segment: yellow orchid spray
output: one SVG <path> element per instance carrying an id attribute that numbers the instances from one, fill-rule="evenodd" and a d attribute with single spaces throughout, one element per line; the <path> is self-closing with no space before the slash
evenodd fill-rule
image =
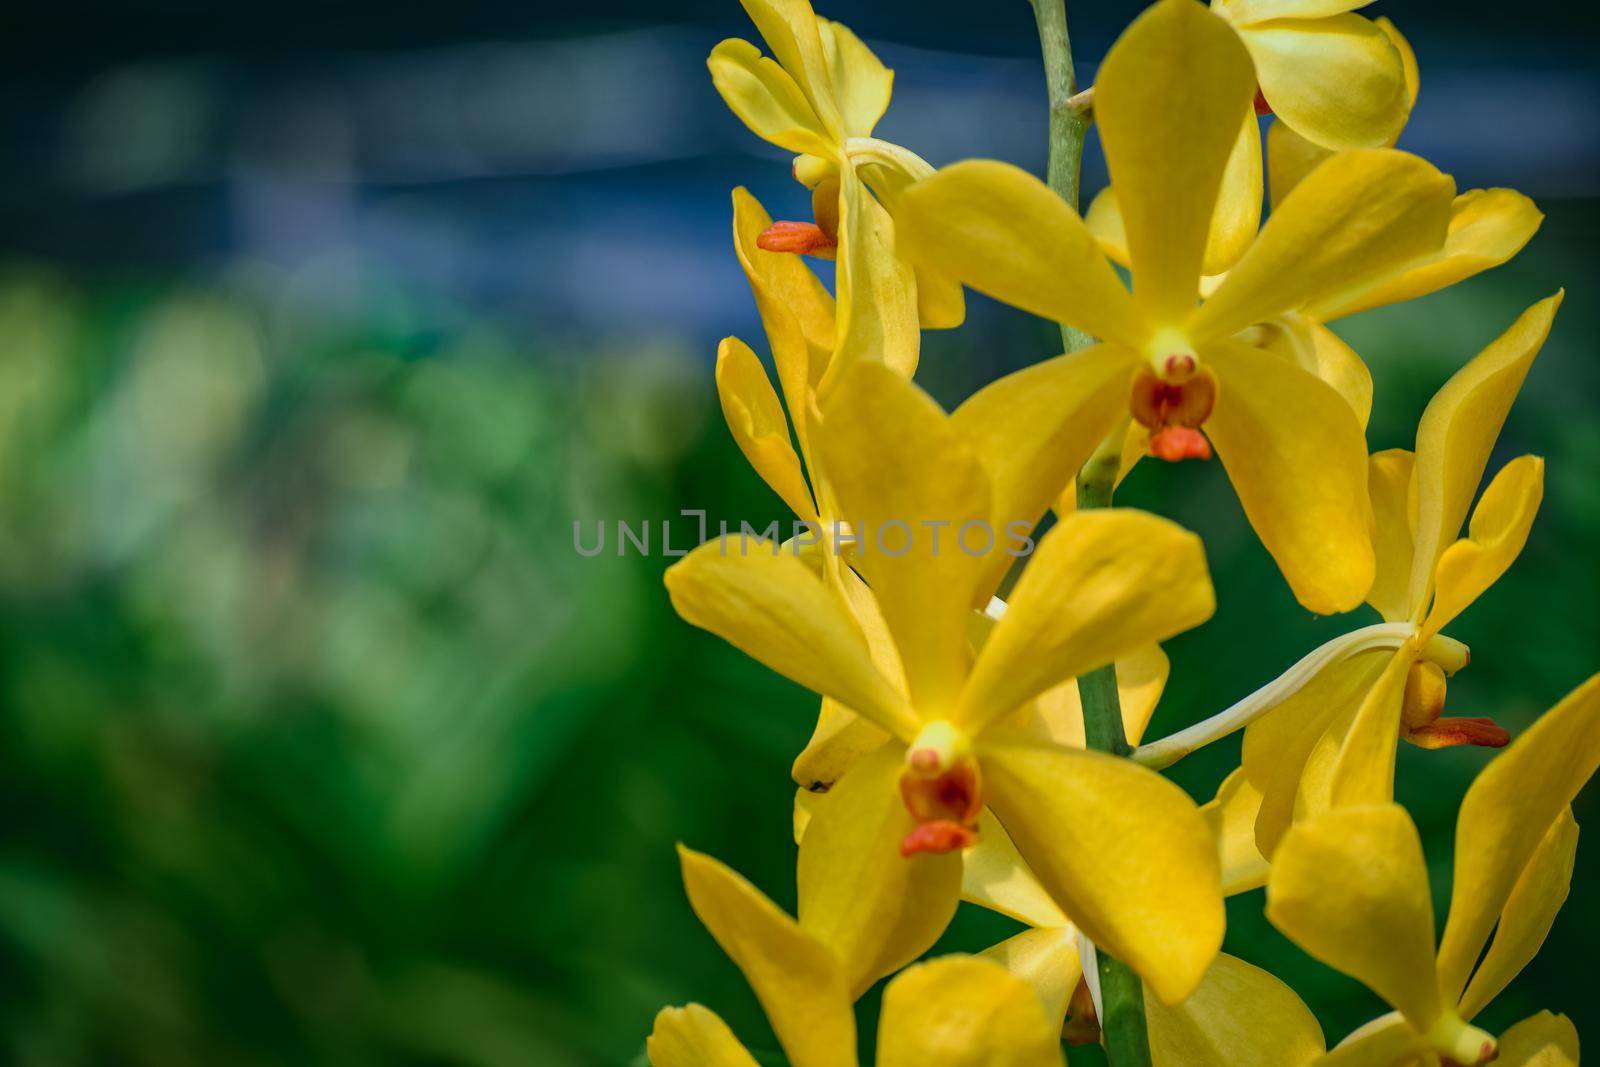
<path id="1" fill-rule="evenodd" d="M 1568 891 L 1577 837 L 1571 802 L 1600 764 L 1600 676 L 1591 679 L 1516 739 L 1489 717 L 1446 713 L 1448 680 L 1470 657 L 1445 631 L 1521 554 L 1544 493 L 1544 459 L 1526 455 L 1502 464 L 1473 505 L 1513 402 L 1552 325 L 1562 294 L 1538 302 L 1444 384 L 1421 417 L 1414 450 L 1369 451 L 1364 433 L 1375 398 L 1367 366 L 1327 325 L 1349 314 L 1435 292 L 1515 256 L 1543 220 L 1530 199 L 1506 188 L 1456 192 L 1452 178 L 1395 145 L 1421 85 L 1414 52 L 1392 24 L 1333 0 L 1156 0 L 1115 42 L 1090 93 L 1077 94 L 1063 0 L 1034 0 L 1051 104 L 1049 185 L 1006 163 L 970 160 L 939 170 L 872 133 L 890 98 L 893 76 L 855 35 L 798 0 L 742 0 L 772 58 L 747 41 L 722 41 L 708 61 L 717 90 L 752 131 L 795 154 L 794 176 L 813 191 L 813 222 L 776 222 L 745 189 L 733 192 L 734 242 L 771 348 L 776 384 L 749 345 L 727 337 L 717 351 L 716 388 L 731 435 L 753 468 L 816 537 L 717 537 L 668 568 L 664 581 L 677 614 L 822 697 L 816 730 L 794 763 L 797 913 L 792 917 L 718 860 L 680 850 L 691 907 L 754 990 L 788 1061 L 800 1067 L 857 1065 L 856 1004 L 885 977 L 874 1062 L 892 1067 L 1040 1067 L 1065 1064 L 1062 1043 L 1100 1042 L 1112 1067 L 1481 1067 L 1577 1067 L 1578 1034 L 1566 1017 L 1543 1011 L 1495 1037 L 1473 1021 L 1539 950 Z M 1216 600 L 1200 539 L 1155 514 L 1109 506 L 1117 481 L 1142 457 L 1209 458 L 1214 447 L 1251 524 L 1301 605 L 1326 615 L 1370 604 L 1381 621 L 1349 629 L 1222 713 L 1141 745 L 1169 674 L 1161 643 L 1209 620 Z M 1067 353 L 994 380 L 948 412 L 914 383 L 922 329 L 960 323 L 962 283 L 1060 324 Z M 1437 942 L 1418 830 L 1393 797 L 1399 741 L 1425 747 L 1500 747 L 1461 804 L 1450 916 Z M 1364 983 L 1396 1009 L 1330 1047 L 1316 1015 L 1290 986 L 1224 941 L 1224 896 L 1246 903 L 1264 886 L 1268 919 L 1312 956 Z M 752 1067 L 758 1061 L 716 1014 L 695 1004 L 661 1011 L 645 1048 L 651 1067 Z M 1242 757 L 1202 806 L 1157 771 L 1242 728 Z M 915 961 L 945 937 L 961 901 L 1001 913 L 1025 928 L 973 954 Z M 1078 215 L 1079 160 L 1092 109 L 1113 183 Z M 838 259 L 831 294 L 803 256 Z M 1274 113 L 1264 161 L 1257 114 Z M 1265 168 L 1272 210 L 1261 224 Z"/>
<path id="2" fill-rule="evenodd" d="M 887 289 L 899 297 L 909 292 L 927 328 L 958 326 L 966 315 L 960 286 L 930 271 L 919 269 L 913 282 L 891 256 L 866 262 L 851 256 L 850 244 L 872 242 L 892 247 L 885 206 L 891 211 L 904 188 L 934 172 L 930 165 L 907 148 L 870 136 L 891 100 L 893 75 L 851 30 L 839 23 L 817 16 L 806 0 L 740 0 L 774 56 L 769 59 L 747 40 L 727 39 L 716 46 L 707 61 L 715 86 L 731 110 L 760 138 L 795 153 L 794 176 L 811 190 L 815 222 L 781 222 L 769 225 L 760 235 L 760 247 L 768 251 L 839 257 L 841 300 L 879 302 Z M 862 188 L 865 181 L 877 198 Z"/>

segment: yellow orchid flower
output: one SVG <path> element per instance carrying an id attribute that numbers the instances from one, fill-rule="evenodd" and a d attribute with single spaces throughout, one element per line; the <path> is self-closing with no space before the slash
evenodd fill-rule
<path id="1" fill-rule="evenodd" d="M 856 35 L 842 24 L 816 16 L 807 0 L 740 0 L 774 56 L 769 59 L 748 41 L 731 38 L 718 43 L 707 59 L 714 85 L 732 111 L 760 138 L 798 154 L 793 172 L 813 193 L 814 223 L 779 222 L 762 231 L 759 247 L 774 252 L 809 254 L 841 259 L 840 291 L 865 290 L 885 283 L 913 289 L 922 324 L 930 328 L 950 328 L 964 321 L 964 302 L 959 285 L 931 271 L 918 271 L 914 283 L 895 276 L 904 272 L 891 257 L 870 262 L 879 278 L 862 278 L 859 259 L 846 271 L 851 236 L 873 228 L 887 236 L 893 231 L 885 215 L 908 185 L 934 172 L 932 167 L 909 149 L 870 136 L 889 103 L 894 76 Z M 876 194 L 876 199 L 862 191 L 863 180 Z"/>
<path id="2" fill-rule="evenodd" d="M 1418 427 L 1416 452 L 1384 451 L 1371 457 L 1371 494 L 1376 526 L 1377 575 L 1367 599 L 1388 623 L 1407 625 L 1411 634 L 1395 649 L 1358 653 L 1327 668 L 1295 695 L 1245 729 L 1243 772 L 1263 798 L 1255 829 L 1260 850 L 1270 857 L 1291 821 L 1337 805 L 1380 803 L 1392 799 L 1396 738 L 1430 748 L 1463 744 L 1504 745 L 1509 736 L 1488 718 L 1442 718 L 1447 676 L 1466 663 L 1466 650 L 1440 631 L 1508 569 L 1523 547 L 1542 496 L 1543 460 L 1529 455 L 1509 462 L 1496 474 L 1472 514 L 1467 537 L 1456 540 L 1503 422 L 1550 328 L 1562 296 L 1558 294 L 1530 307 L 1511 327 L 1450 379 L 1429 404 Z"/>
<path id="3" fill-rule="evenodd" d="M 1250 520 L 1302 604 L 1322 614 L 1348 610 L 1360 603 L 1375 573 L 1366 513 L 1350 502 L 1366 500 L 1366 450 L 1355 414 L 1334 389 L 1291 362 L 1232 340 L 1245 327 L 1361 287 L 1435 253 L 1444 244 L 1452 182 L 1419 158 L 1384 148 L 1343 153 L 1313 173 L 1282 205 L 1216 291 L 1197 306 L 1206 240 L 1222 175 L 1255 84 L 1251 60 L 1237 35 L 1193 0 L 1161 0 L 1131 25 L 1104 60 L 1096 85 L 1096 116 L 1127 229 L 1134 292 L 1125 290 L 1081 218 L 1037 179 L 1010 165 L 984 161 L 958 163 L 907 189 L 897 210 L 899 247 L 918 262 L 928 262 L 991 296 L 1103 338 L 1097 346 L 1029 368 L 1029 388 L 1104 436 L 1126 412 L 1148 430 L 1151 452 L 1165 458 L 1208 455 L 1214 444 Z M 1070 457 L 1082 464 L 1093 445 Z"/>
<path id="4" fill-rule="evenodd" d="M 1212 0 L 1211 10 L 1234 27 L 1252 58 L 1259 85 L 1256 111 L 1274 113 L 1280 121 L 1314 143 L 1334 150 L 1391 145 L 1410 112 L 1404 56 L 1384 28 L 1352 12 L 1369 0 Z"/>
<path id="5" fill-rule="evenodd" d="M 1005 723 L 1018 709 L 1065 681 L 1188 629 L 1208 617 L 1215 605 L 1199 541 L 1170 522 L 1143 513 L 1115 510 L 1070 515 L 1039 541 L 1003 615 L 975 658 L 968 652 L 972 608 L 986 602 L 1012 560 L 1004 551 L 963 551 L 956 539 L 981 526 L 1000 531 L 1020 515 L 1029 529 L 1066 473 L 1057 466 L 1087 430 L 1066 422 L 1042 438 L 1028 438 L 990 416 L 1010 407 L 1020 383 L 1002 378 L 948 417 L 920 389 L 880 365 L 862 362 L 821 406 L 820 466 L 860 545 L 854 558 L 880 611 L 896 669 L 882 670 L 839 594 L 799 561 L 760 544 L 732 549 L 710 542 L 667 570 L 666 583 L 680 616 L 869 720 L 888 737 L 819 798 L 800 847 L 801 924 L 824 931 L 856 992 L 932 943 L 956 905 L 962 876 L 962 853 L 985 806 L 994 811 L 1051 895 L 1079 928 L 1135 969 L 1163 1000 L 1180 999 L 1198 981 L 1220 944 L 1223 920 L 1215 844 L 1195 804 L 1174 784 L 1123 759 L 1055 745 Z"/>
<path id="6" fill-rule="evenodd" d="M 1570 802 L 1600 766 L 1600 679 L 1598 674 L 1576 689 L 1485 767 L 1468 791 L 1458 815 L 1453 886 L 1448 920 L 1435 954 L 1434 921 L 1426 865 L 1417 830 L 1403 808 L 1388 802 L 1332 810 L 1291 828 L 1277 850 L 1268 887 L 1267 917 L 1313 957 L 1365 983 L 1396 1011 L 1362 1029 L 1316 1063 L 1330 1067 L 1390 1067 L 1445 1062 L 1472 1067 L 1496 1057 L 1499 1064 L 1577 1065 L 1577 1038 L 1569 1020 L 1545 1014 L 1527 1020 L 1496 1040 L 1471 1021 L 1534 958 L 1568 893 L 1578 836 Z"/>
<path id="7" fill-rule="evenodd" d="M 761 1003 L 790 1063 L 797 1067 L 853 1067 L 858 1063 L 853 1001 L 837 959 L 829 948 L 748 882 L 711 857 L 680 847 L 684 879 L 694 910 L 724 950 L 741 969 Z M 907 968 L 885 987 L 875 1062 L 882 1067 L 1065 1067 L 1056 1031 L 1045 1019 L 1029 986 L 992 963 L 975 957 L 947 956 Z M 716 1014 L 698 1004 L 661 1010 L 646 1044 L 651 1067 L 755 1067 L 756 1061 Z"/>

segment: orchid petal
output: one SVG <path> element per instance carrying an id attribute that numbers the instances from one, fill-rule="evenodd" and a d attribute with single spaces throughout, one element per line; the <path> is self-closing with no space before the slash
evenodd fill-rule
<path id="1" fill-rule="evenodd" d="M 1300 602 L 1311 611 L 1328 615 L 1358 606 L 1372 584 L 1375 566 L 1367 515 L 1367 457 L 1364 436 L 1354 411 L 1330 385 L 1276 355 L 1232 342 L 1219 342 L 1201 352 L 1201 359 L 1214 370 L 1220 386 L 1215 408 L 1204 427 L 1231 479 L 1246 514 Z"/>
<path id="2" fill-rule="evenodd" d="M 1415 471 L 1417 499 L 1416 554 L 1411 572 L 1410 600 L 1418 614 L 1425 607 L 1439 557 L 1459 532 L 1501 428 L 1530 367 L 1546 339 L 1564 294 L 1560 292 L 1528 308 L 1508 329 L 1451 378 L 1430 401 L 1418 426 Z"/>
<path id="3" fill-rule="evenodd" d="M 1384 804 L 1334 810 L 1293 826 L 1275 852 L 1267 896 L 1267 916 L 1274 925 L 1315 958 L 1365 984 L 1405 1016 L 1417 1030 L 1426 1032 L 1443 1011 L 1433 966 L 1434 944 L 1432 904 L 1420 838 L 1409 816 L 1398 805 Z"/>
<path id="4" fill-rule="evenodd" d="M 743 972 L 794 1067 L 838 1067 L 842 1063 L 853 1064 L 856 1039 L 851 1000 L 832 952 L 807 934 L 753 885 L 714 858 L 679 846 L 685 886 L 694 911 L 725 952 Z"/>
<path id="5" fill-rule="evenodd" d="M 981 958 L 950 956 L 919 964 L 896 977 L 885 989 L 876 1061 L 879 1067 L 1063 1067 L 1057 1023 L 1048 1022 L 1031 987 L 997 964 Z"/>
<path id="6" fill-rule="evenodd" d="M 926 951 L 944 931 L 960 899 L 961 861 L 960 853 L 901 855 L 899 845 L 917 824 L 900 797 L 898 781 L 904 769 L 904 745 L 889 743 L 863 758 L 825 796 L 818 798 L 800 844 L 798 867 L 800 927 L 834 952 L 853 1000 L 879 978 L 898 969 Z"/>
<path id="7" fill-rule="evenodd" d="M 1554 822 L 1600 765 L 1600 674 L 1590 678 L 1539 719 L 1486 766 L 1468 790 L 1457 817 L 1454 879 L 1449 916 L 1441 942 L 1438 967 L 1440 986 L 1447 998 L 1455 999 L 1466 986 L 1469 975 L 1519 879 Z"/>
<path id="8" fill-rule="evenodd" d="M 956 163 L 909 187 L 896 204 L 897 246 L 903 255 L 990 296 L 1053 321 L 1072 324 L 1099 338 L 1138 348 L 1148 334 L 1130 297 L 1081 219 L 1054 191 L 1029 173 L 1009 164 L 981 160 Z"/>
<path id="9" fill-rule="evenodd" d="M 1181 789 L 1158 774 L 1116 757 L 1043 744 L 1016 733 L 996 730 L 979 741 L 979 756 L 990 806 L 1010 834 L 1024 860 L 1065 913 L 1087 937 L 1128 964 L 1163 1002 L 1176 1003 L 1192 991 L 1220 949 L 1224 920 L 1216 844 L 1196 806 Z"/>
<path id="10" fill-rule="evenodd" d="M 1195 306 L 1200 275 L 1225 170 L 1241 134 L 1255 88 L 1250 58 L 1235 32 L 1192 0 L 1164 0 L 1151 6 L 1127 28 L 1106 57 L 1095 77 L 1095 116 L 1128 237 L 1135 298 L 1146 318 L 1161 327 L 1183 323 Z M 1229 212 L 1228 239 L 1235 239 L 1236 212 Z M 1240 208 L 1247 197 L 1233 197 Z M 1248 156 L 1240 166 L 1249 170 Z"/>
<path id="11" fill-rule="evenodd" d="M 1165 519 L 1127 508 L 1077 512 L 1061 520 L 1041 541 L 1010 598 L 1007 610 L 978 656 L 954 720 L 976 733 L 1052 687 L 1200 624 L 1213 613 L 1215 601 L 1200 539 Z"/>
<path id="12" fill-rule="evenodd" d="M 1188 336 L 1198 345 L 1286 313 L 1359 293 L 1391 274 L 1438 252 L 1445 244 L 1454 182 L 1421 158 L 1392 149 L 1369 149 L 1337 153 L 1305 177 L 1274 211 L 1250 249 L 1229 273 L 1219 289 L 1200 308 L 1187 327 Z"/>

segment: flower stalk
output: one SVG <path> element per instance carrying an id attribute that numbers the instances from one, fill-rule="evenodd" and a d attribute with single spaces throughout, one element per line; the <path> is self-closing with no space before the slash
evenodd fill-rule
<path id="1" fill-rule="evenodd" d="M 1090 119 L 1074 102 L 1077 87 L 1063 0 L 1032 0 L 1040 38 L 1049 104 L 1048 185 L 1074 210 L 1078 210 L 1082 151 Z M 1102 1040 L 1112 1067 L 1149 1067 L 1151 1061 L 1141 980 L 1127 965 L 1102 950 L 1095 954 L 1100 987 Z M 1077 679 L 1087 747 L 1125 757 L 1132 752 L 1124 732 L 1115 666 L 1109 664 Z M 1077 499 L 1080 510 L 1109 507 L 1120 462 L 1120 435 L 1113 433 L 1084 466 L 1077 480 Z M 1078 328 L 1062 322 L 1061 333 L 1066 352 L 1077 352 L 1094 344 L 1094 338 Z"/>
<path id="2" fill-rule="evenodd" d="M 1088 114 L 1076 106 L 1077 85 L 1063 0 L 1032 0 L 1041 44 L 1049 110 L 1049 142 L 1046 183 L 1074 210 L 1078 210 L 1082 152 L 1089 124 Z M 1080 351 L 1094 343 L 1092 336 L 1063 322 L 1061 332 L 1066 352 Z"/>

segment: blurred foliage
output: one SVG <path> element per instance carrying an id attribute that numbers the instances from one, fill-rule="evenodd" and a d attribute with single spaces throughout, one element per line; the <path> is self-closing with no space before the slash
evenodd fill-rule
<path id="1" fill-rule="evenodd" d="M 659 339 L 550 336 L 401 289 L 370 263 L 348 256 L 286 272 L 242 262 L 200 285 L 86 277 L 19 263 L 0 274 L 0 1046 L 16 1064 L 624 1064 L 636 1059 L 656 1008 L 694 998 L 715 1007 L 754 1047 L 775 1047 L 754 998 L 689 912 L 678 882 L 672 842 L 682 839 L 731 863 L 788 908 L 794 904 L 788 763 L 810 731 L 814 699 L 672 616 L 659 583 L 662 555 L 576 554 L 572 522 L 662 521 L 686 507 L 763 524 L 784 511 L 742 462 L 715 414 L 708 351 Z M 1405 445 L 1431 392 L 1529 303 L 1564 282 L 1575 288 L 1490 466 L 1528 450 L 1550 457 L 1546 503 L 1526 554 L 1453 631 L 1474 646 L 1474 662 L 1451 686 L 1452 714 L 1493 714 L 1516 730 L 1595 669 L 1600 371 L 1590 351 L 1600 323 L 1576 289 L 1594 278 L 1595 208 L 1567 203 L 1513 265 L 1423 303 L 1366 315 L 1344 330 L 1373 363 L 1378 388 L 1373 447 Z M 1168 512 L 1204 535 L 1220 595 L 1216 621 L 1171 643 L 1174 678 L 1152 729 L 1159 734 L 1208 714 L 1259 685 L 1349 620 L 1314 620 L 1292 602 L 1214 466 L 1140 466 L 1121 501 Z M 1486 1016 L 1497 1027 L 1540 1007 L 1568 1012 L 1592 1041 L 1600 1022 L 1587 982 L 1600 932 L 1587 918 L 1600 883 L 1596 850 L 1580 848 L 1575 892 L 1543 956 Z M 948 403 L 999 371 L 1050 354 L 1052 328 L 976 300 L 970 329 L 929 337 L 921 378 Z M 1258 892 L 1231 903 L 1228 949 L 1283 974 L 1319 1012 L 1332 1040 L 1379 1010 L 1370 994 L 1298 953 L 1263 921 Z M 1455 804 L 1487 753 L 1402 751 L 1402 792 L 1425 833 L 1443 917 Z M 940 949 L 973 951 L 1013 932 L 1011 921 L 964 907 Z M 1237 756 L 1237 739 L 1183 763 L 1175 777 L 1206 797 Z M 874 993 L 863 1006 L 864 1045 L 873 1033 Z M 1593 790 L 1579 801 L 1580 823 L 1597 808 Z"/>

